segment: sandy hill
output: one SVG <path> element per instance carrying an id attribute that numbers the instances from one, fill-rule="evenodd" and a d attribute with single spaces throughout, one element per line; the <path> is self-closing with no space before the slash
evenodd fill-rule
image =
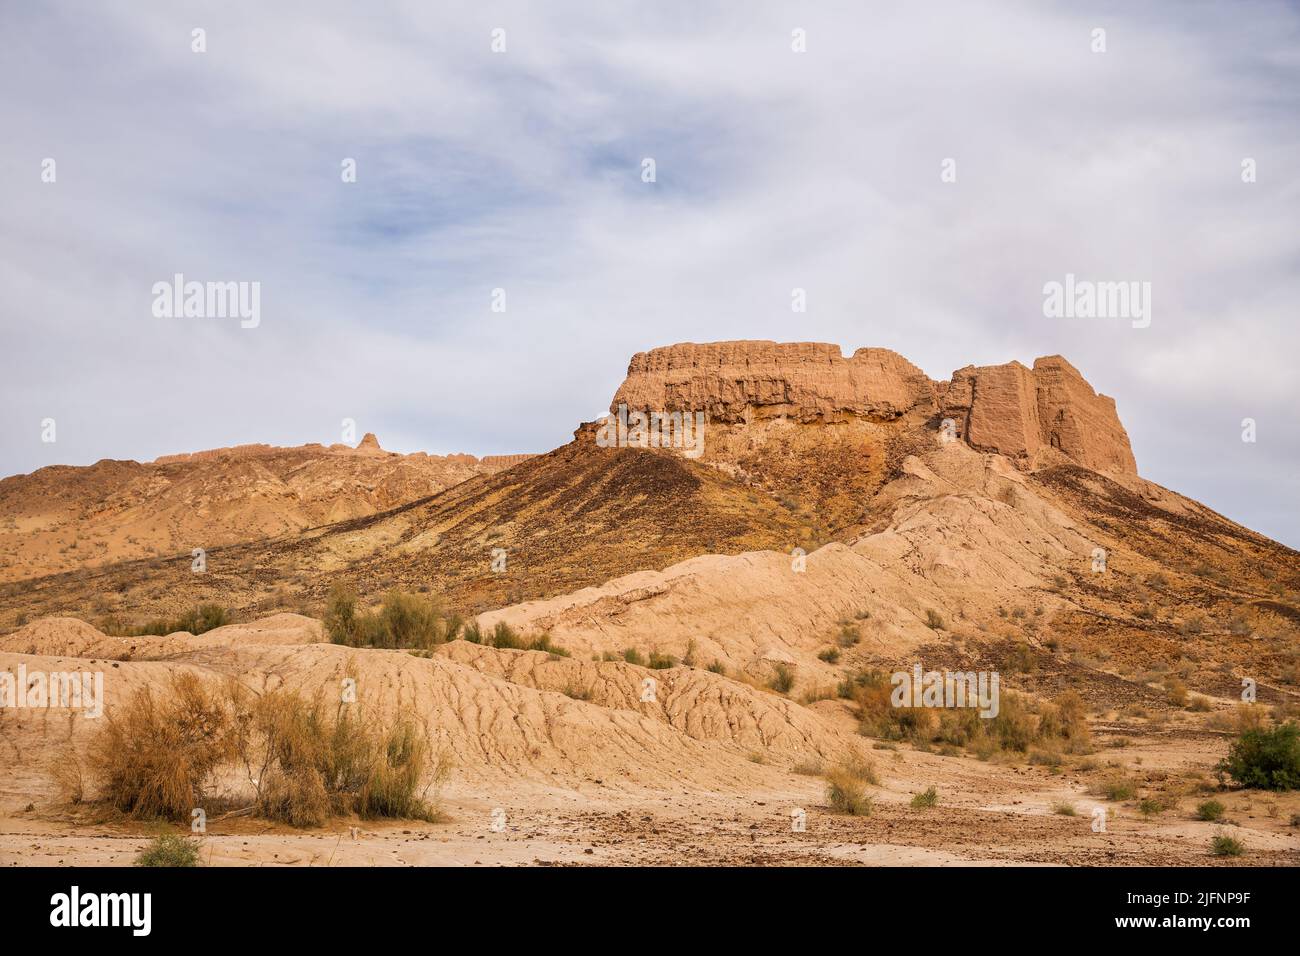
<path id="1" fill-rule="evenodd" d="M 0 638 L 0 670 L 63 672 L 108 664 L 113 676 L 105 681 L 106 712 L 142 685 L 164 693 L 169 675 L 183 668 L 218 681 L 234 678 L 255 692 L 283 686 L 311 692 L 349 677 L 358 682 L 359 704 L 380 713 L 400 708 L 420 716 L 440 749 L 453 757 L 460 778 L 470 782 L 530 779 L 571 785 L 597 777 L 614 787 L 754 785 L 766 774 L 747 757 L 758 748 L 783 761 L 837 759 L 867 750 L 846 719 L 820 715 L 789 701 L 701 669 L 657 673 L 659 686 L 655 701 L 642 701 L 645 669 L 624 663 L 569 660 L 534 651 L 505 651 L 455 641 L 427 659 L 399 651 L 359 651 L 322 642 L 318 621 L 283 613 L 251 623 L 220 628 L 198 635 L 115 639 L 76 619 L 45 619 Z M 24 761 L 34 770 L 57 759 L 60 749 L 94 731 L 96 725 L 79 714 L 33 710 L 6 717 L 0 748 L 31 755 Z"/>
<path id="2" fill-rule="evenodd" d="M 356 446 L 312 444 L 288 449 L 259 444 L 162 457 L 153 462 L 104 460 L 88 467 L 54 466 L 0 481 L 0 581 L 15 581 L 78 568 L 101 566 L 119 561 L 182 553 L 284 534 L 381 511 L 430 495 L 476 475 L 493 473 L 528 456 L 404 455 L 384 451 L 371 433 Z"/>
<path id="3" fill-rule="evenodd" d="M 733 342 L 669 347 L 635 355 L 606 420 L 580 425 L 571 443 L 495 474 L 479 474 L 425 499 L 290 535 L 211 549 L 206 574 L 192 574 L 187 552 L 46 577 L 3 592 L 11 626 L 22 614 L 74 613 L 95 621 L 109 613 L 143 618 L 172 614 L 207 600 L 247 614 L 286 605 L 317 608 L 334 580 L 347 580 L 371 598 L 390 588 L 436 592 L 467 613 L 550 598 L 640 571 L 661 571 L 694 557 L 763 551 L 786 556 L 834 542 L 859 552 L 884 542 L 911 541 L 884 561 L 952 565 L 973 579 L 960 600 L 980 591 L 979 568 L 1001 568 L 1034 538 L 1056 536 L 1056 530 L 1018 529 L 1030 515 L 1051 514 L 1050 525 L 1070 526 L 1073 537 L 1015 582 L 1047 590 L 1061 577 L 1085 590 L 1130 573 L 1125 563 L 1168 581 L 1159 589 L 1132 582 L 1146 601 L 1167 605 L 1171 616 L 1275 599 L 1298 590 L 1296 553 L 1140 477 L 1113 399 L 1095 393 L 1074 367 L 1060 357 L 961 369 L 939 382 L 887 349 L 861 349 L 845 358 L 835 346 L 812 343 Z M 619 435 L 619 409 L 708 416 L 701 450 L 656 446 L 645 433 Z M 1110 578 L 1085 574 L 1097 547 L 1113 555 Z M 360 507 L 339 490 L 322 499 L 333 509 Z M 492 571 L 497 548 L 505 552 L 505 571 Z M 371 462 L 371 457 L 343 455 L 344 463 Z M 931 599 L 956 614 L 962 605 Z"/>
<path id="4" fill-rule="evenodd" d="M 353 676 L 370 706 L 414 714 L 456 766 L 449 793 L 461 827 L 416 850 L 416 836 L 358 841 L 351 862 L 565 859 L 578 862 L 754 862 L 1204 862 L 1209 827 L 1175 815 L 1146 823 L 1126 807 L 1103 842 L 1092 837 L 1086 816 L 1059 817 L 1053 806 L 1082 799 L 1104 774 L 1127 773 L 1174 802 L 1204 784 L 1224 750 L 1243 677 L 1257 682 L 1259 702 L 1293 713 L 1300 698 L 1300 555 L 1140 476 L 1115 404 L 1061 357 L 962 369 L 935 381 L 893 352 L 807 343 L 737 342 L 673 346 L 636 355 L 605 419 L 580 425 L 566 446 L 388 508 L 270 538 L 212 547 L 206 573 L 193 573 L 188 555 L 135 559 L 0 585 L 0 670 L 105 667 L 109 709 L 138 687 L 161 687 L 179 669 L 261 691 L 281 686 L 324 691 Z M 986 763 L 965 752 L 868 741 L 836 686 L 867 670 L 910 667 L 998 671 L 1006 688 L 1044 700 L 1071 689 L 1082 694 L 1103 753 L 1088 760 L 1027 754 Z M 501 621 L 528 635 L 547 634 L 568 656 L 451 641 L 421 653 L 330 645 L 320 620 L 328 587 L 346 581 L 372 602 L 390 588 L 436 595 L 489 630 Z M 92 729 L 65 714 L 0 711 L 0 746 L 11 772 L 0 780 L 0 811 L 36 805 L 34 826 L 61 826 L 54 780 L 64 745 L 80 745 Z M 867 821 L 830 815 L 815 768 L 856 755 L 877 762 L 879 810 Z M 1274 804 L 1268 812 L 1224 795 L 1256 862 L 1300 860 L 1300 840 L 1284 824 L 1300 804 Z M 197 636 L 113 637 L 94 624 L 169 619 L 203 601 L 228 607 L 237 622 Z M 211 839 L 230 862 L 334 859 L 308 840 L 235 831 Z M 256 451 L 157 464 L 238 474 L 277 455 Z M 908 814 L 910 796 L 937 782 L 945 800 L 940 815 Z M 49 862 L 110 852 L 94 842 L 50 846 Z M 494 843 L 481 824 L 492 807 L 509 808 L 510 833 Z M 809 808 L 812 837 L 790 837 L 790 807 Z M 349 463 L 388 462 L 374 447 L 328 453 Z M 339 490 L 321 493 L 322 508 L 360 508 Z M 0 847 L 33 845 L 20 821 Z M 702 443 L 673 422 L 706 420 Z M 1195 710 L 1174 700 L 1176 685 L 1199 696 Z"/>

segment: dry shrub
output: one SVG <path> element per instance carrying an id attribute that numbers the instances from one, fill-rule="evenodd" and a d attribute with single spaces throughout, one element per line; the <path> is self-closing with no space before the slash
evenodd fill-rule
<path id="1" fill-rule="evenodd" d="M 1245 703 L 1239 703 L 1230 711 L 1217 711 L 1206 721 L 1212 729 L 1239 734 L 1254 729 L 1261 729 L 1267 725 L 1267 714 L 1262 707 Z"/>
<path id="2" fill-rule="evenodd" d="M 1189 693 L 1186 684 L 1181 680 L 1175 677 L 1166 678 L 1165 686 L 1168 702 L 1172 705 L 1178 707 L 1183 707 L 1187 705 Z"/>
<path id="3" fill-rule="evenodd" d="M 433 820 L 439 819 L 441 814 L 425 797 L 431 786 L 442 781 L 450 770 L 450 762 L 443 751 L 434 759 L 427 738 L 418 732 L 412 721 L 403 718 L 372 739 L 372 747 L 377 745 L 377 752 L 372 752 L 368 773 L 356 798 L 356 813 L 365 818 L 380 817 Z"/>
<path id="4" fill-rule="evenodd" d="M 1059 738 L 1064 741 L 1065 749 L 1072 754 L 1086 754 L 1092 752 L 1093 744 L 1087 718 L 1086 706 L 1081 696 L 1076 691 L 1070 690 L 1058 695 L 1052 703 L 1043 707 L 1037 734 L 1042 738 Z"/>
<path id="5" fill-rule="evenodd" d="M 75 805 L 81 803 L 85 796 L 85 785 L 83 764 L 80 756 L 72 746 L 68 744 L 59 754 L 54 765 L 53 778 L 61 798 L 67 802 Z"/>
<path id="6" fill-rule="evenodd" d="M 1039 702 L 1009 691 L 1001 691 L 997 716 L 984 718 L 975 707 L 944 708 L 932 707 L 893 707 L 891 700 L 892 686 L 888 676 L 877 670 L 858 674 L 842 683 L 839 696 L 850 698 L 857 706 L 861 732 L 865 735 L 895 740 L 909 740 L 919 747 L 937 743 L 968 747 L 984 760 L 1002 751 L 1026 754 L 1032 745 L 1041 744 L 1047 750 L 1063 749 L 1073 754 L 1084 754 L 1093 750 L 1083 699 L 1071 690 L 1058 696 L 1054 702 Z"/>
<path id="7" fill-rule="evenodd" d="M 260 816 L 299 827 L 319 826 L 335 814 L 437 820 L 441 815 L 427 797 L 429 790 L 446 776 L 449 766 L 411 719 L 399 717 L 389 722 L 370 720 L 358 704 L 326 706 L 319 694 L 310 698 L 284 689 L 254 697 L 233 682 L 222 689 L 207 686 L 191 673 L 176 674 L 166 696 L 143 687 L 109 719 L 91 744 L 91 763 L 105 800 L 114 808 L 129 815 L 189 821 L 191 809 L 202 805 L 216 771 L 242 764 L 254 789 L 253 810 Z"/>
<path id="8" fill-rule="evenodd" d="M 835 811 L 851 815 L 866 816 L 871 814 L 874 804 L 873 798 L 866 791 L 867 784 L 875 782 L 874 773 L 869 764 L 862 761 L 852 761 L 835 766 L 825 774 L 827 785 L 827 800 Z"/>
<path id="9" fill-rule="evenodd" d="M 321 825 L 334 809 L 326 784 L 326 775 L 344 755 L 333 753 L 333 734 L 324 715 L 324 709 L 319 697 L 309 702 L 297 694 L 284 691 L 271 691 L 257 700 L 249 712 L 249 731 L 241 742 L 240 752 L 256 790 L 255 807 L 258 815 L 300 827 Z"/>
<path id="10" fill-rule="evenodd" d="M 437 808 L 425 798 L 430 788 L 447 774 L 448 766 L 440 754 L 436 759 L 427 739 L 408 718 L 399 718 L 387 725 L 367 720 L 359 705 L 337 705 L 332 714 L 318 695 L 310 699 L 293 692 L 275 691 L 262 696 L 250 709 L 249 732 L 241 744 L 241 754 L 256 789 L 257 814 L 298 827 L 320 826 L 333 814 L 354 812 L 363 817 L 396 817 L 434 821 L 440 817 Z"/>
<path id="11" fill-rule="evenodd" d="M 169 694 L 158 701 L 149 687 L 140 688 L 116 713 L 107 716 L 103 727 L 91 744 L 90 764 L 98 780 L 103 798 L 118 811 L 134 816 L 189 820 L 192 808 L 203 805 L 205 792 L 217 768 L 235 757 L 237 740 L 229 699 L 208 687 L 191 672 L 174 674 Z"/>

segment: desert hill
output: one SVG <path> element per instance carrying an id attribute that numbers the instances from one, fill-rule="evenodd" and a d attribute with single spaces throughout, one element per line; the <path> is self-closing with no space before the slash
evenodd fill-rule
<path id="1" fill-rule="evenodd" d="M 187 552 L 50 576 L 0 590 L 13 614 L 0 622 L 12 626 L 19 617 L 70 612 L 92 621 L 110 615 L 159 616 L 211 601 L 241 613 L 265 613 L 280 607 L 319 608 L 332 582 L 343 579 L 374 600 L 389 588 L 435 592 L 466 614 L 556 597 L 640 571 L 662 571 L 694 557 L 763 551 L 786 557 L 835 541 L 858 552 L 901 540 L 912 542 L 878 559 L 941 568 L 948 599 L 928 598 L 954 615 L 983 590 L 982 568 L 1001 568 L 1030 542 L 1042 550 L 1068 526 L 1071 540 L 1036 558 L 1031 574 L 1012 577 L 1015 586 L 1050 590 L 1061 577 L 1084 593 L 1098 585 L 1089 571 L 1094 547 L 1111 554 L 1112 581 L 1139 573 L 1167 578 L 1161 590 L 1132 581 L 1137 597 L 1167 606 L 1170 627 L 1193 610 L 1218 614 L 1300 590 L 1295 553 L 1139 476 L 1114 400 L 1097 394 L 1063 358 L 958 370 L 948 381 L 935 381 L 892 351 L 862 348 L 846 359 L 835 346 L 810 343 L 735 342 L 676 346 L 637 354 L 611 404 L 611 418 L 579 426 L 572 443 L 495 474 L 479 474 L 429 497 L 289 536 L 212 548 L 206 574 L 192 574 Z M 646 434 L 609 446 L 620 406 L 670 414 L 704 412 L 708 422 L 700 454 L 653 445 Z M 1165 618 L 1137 619 L 1144 631 Z"/>
<path id="2" fill-rule="evenodd" d="M 493 473 L 528 456 L 406 455 L 383 451 L 373 434 L 367 434 L 357 446 L 311 444 L 293 448 L 251 445 L 163 457 L 151 462 L 104 460 L 88 467 L 54 466 L 0 481 L 0 581 L 14 581 L 64 571 L 162 555 L 172 555 L 295 532 L 381 511 L 431 495 L 475 475 Z"/>
<path id="3" fill-rule="evenodd" d="M 369 707 L 415 715 L 455 768 L 446 792 L 457 828 L 361 839 L 344 859 L 366 863 L 441 860 L 679 862 L 684 852 L 710 862 L 1204 862 L 1208 827 L 1179 816 L 1147 823 L 1124 809 L 1100 842 L 1084 820 L 1057 815 L 1122 774 L 1163 807 L 1205 789 L 1236 720 L 1243 678 L 1257 683 L 1259 702 L 1277 714 L 1294 713 L 1300 696 L 1300 555 L 1140 476 L 1115 404 L 1061 357 L 961 369 L 936 381 L 893 352 L 805 343 L 738 342 L 673 346 L 636 355 L 605 419 L 580 425 L 568 445 L 374 513 L 209 550 L 207 571 L 194 574 L 188 555 L 145 558 L 0 584 L 0 670 L 106 667 L 109 708 L 142 686 L 163 693 L 173 674 L 189 671 L 213 682 L 234 680 L 257 695 L 278 687 L 330 692 L 349 676 Z M 923 666 L 999 672 L 1005 689 L 1043 703 L 1077 691 L 1097 742 L 1071 757 L 1050 747 L 977 758 L 961 746 L 888 743 L 863 719 L 853 696 L 864 674 Z M 370 604 L 392 588 L 434 597 L 490 633 L 500 623 L 525 636 L 548 635 L 553 653 L 455 641 L 409 650 L 331 645 L 321 619 L 333 583 L 349 583 Z M 0 780 L 0 810 L 36 806 L 0 848 L 64 826 L 56 777 L 66 752 L 87 740 L 87 721 L 33 711 L 0 714 L 0 740 L 10 773 Z M 1284 823 L 1294 808 L 1223 795 L 1253 850 L 1248 862 L 1295 862 L 1300 845 Z M 234 830 L 212 839 L 230 862 L 335 859 L 308 836 Z M 826 805 L 821 769 L 853 759 L 876 765 L 871 819 L 837 818 Z M 168 619 L 203 602 L 229 608 L 237 623 L 194 634 L 118 637 L 97 626 Z M 916 816 L 908 801 L 937 781 L 946 804 L 941 817 Z M 483 822 L 496 807 L 509 810 L 508 835 L 486 847 Z M 234 472 L 265 454 L 200 457 L 208 467 Z M 106 852 L 95 841 L 50 847 L 49 859 Z M 809 808 L 812 837 L 790 837 L 791 807 Z M 703 442 L 674 428 L 704 414 Z M 637 427 L 636 411 L 656 413 L 654 431 Z M 336 452 L 344 460 L 376 458 L 372 450 Z"/>

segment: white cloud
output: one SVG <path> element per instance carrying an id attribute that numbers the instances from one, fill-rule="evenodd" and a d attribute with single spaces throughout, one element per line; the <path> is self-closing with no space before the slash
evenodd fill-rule
<path id="1" fill-rule="evenodd" d="M 0 315 L 7 351 L 0 426 L 0 472 L 253 441 L 333 441 L 342 416 L 405 450 L 498 452 L 552 448 L 613 393 L 632 352 L 676 341 L 752 337 L 890 346 L 938 377 L 957 367 L 1062 352 L 1119 405 L 1144 473 L 1282 541 L 1300 542 L 1293 501 L 1300 449 L 1294 418 L 1272 419 L 1253 458 L 1206 454 L 1237 437 L 1238 410 L 1294 406 L 1300 261 L 1297 12 L 1285 3 L 1251 5 L 1250 16 L 1213 4 L 1076 5 L 979 2 L 865 7 L 860 4 L 396 4 L 229 5 L 130 3 L 3 9 L 0 199 L 9 226 L 0 236 Z M 195 277 L 262 281 L 261 328 L 150 317 L 149 286 L 179 270 Z M 1044 319 L 1041 286 L 1066 274 L 1153 282 L 1153 326 Z M 40 444 L 39 420 L 60 417 L 59 445 Z M 58 185 L 39 183 L 42 157 L 58 158 Z M 808 289 L 808 314 L 789 312 L 791 287 Z M 1107 28 L 1108 53 L 1089 53 L 1090 29 Z M 359 183 L 339 182 L 340 160 L 357 158 Z M 207 28 L 208 53 L 190 53 L 189 30 Z M 508 53 L 490 53 L 489 30 L 507 28 Z M 1259 183 L 1240 183 L 1243 156 L 1259 161 Z M 659 183 L 639 181 L 642 157 L 657 159 Z M 505 286 L 510 311 L 491 314 L 488 295 Z M 808 53 L 790 52 L 790 29 L 808 30 Z M 957 159 L 958 182 L 939 182 L 943 158 Z"/>

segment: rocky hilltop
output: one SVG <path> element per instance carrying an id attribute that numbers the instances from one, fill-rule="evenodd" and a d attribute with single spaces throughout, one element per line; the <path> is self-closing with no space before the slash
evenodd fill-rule
<path id="1" fill-rule="evenodd" d="M 55 466 L 0 481 L 0 581 L 15 581 L 66 570 L 164 554 L 189 553 L 195 548 L 209 549 L 375 514 L 437 493 L 474 476 L 495 473 L 530 457 L 404 454 L 383 450 L 374 434 L 367 433 L 356 447 L 343 444 L 288 447 L 254 444 L 160 457 L 152 462 L 105 460 L 87 467 Z"/>
<path id="2" fill-rule="evenodd" d="M 703 344 L 679 344 L 636 354 L 610 406 L 613 413 L 621 403 L 631 410 L 705 412 L 712 423 L 730 424 L 782 419 L 803 423 L 836 423 L 859 419 L 888 423 L 909 416 L 932 420 L 936 429 L 951 418 L 957 436 L 978 450 L 1002 454 L 1023 463 L 1036 464 L 1055 452 L 1096 471 L 1136 475 L 1137 469 L 1126 432 L 1119 419 L 1113 398 L 1097 394 L 1077 370 L 1061 356 L 1038 358 L 1031 369 L 1015 361 L 995 366 L 971 366 L 955 371 L 949 381 L 935 381 L 898 353 L 878 348 L 860 348 L 846 359 L 836 344 L 735 341 Z"/>

